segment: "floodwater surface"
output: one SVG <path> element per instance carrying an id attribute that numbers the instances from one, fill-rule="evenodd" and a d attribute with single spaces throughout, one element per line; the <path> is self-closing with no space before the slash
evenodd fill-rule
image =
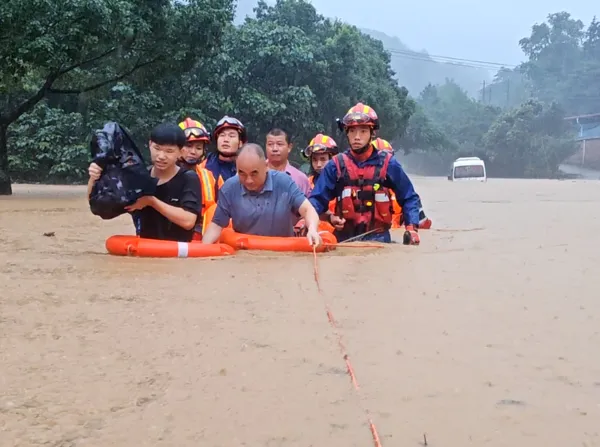
<path id="1" fill-rule="evenodd" d="M 491 180 L 487 183 L 451 183 L 443 179 L 414 179 L 435 229 L 421 232 L 421 247 L 394 245 L 384 249 L 344 249 L 318 257 L 323 295 L 316 290 L 312 254 L 243 253 L 222 259 L 138 259 L 107 256 L 103 241 L 112 234 L 130 234 L 134 229 L 127 215 L 107 222 L 89 213 L 83 187 L 15 185 L 15 196 L 0 198 L 0 446 L 99 447 L 166 446 L 183 447 L 365 447 L 373 445 L 365 411 L 369 411 L 384 447 L 408 447 L 426 444 L 432 447 L 497 446 L 557 447 L 600 446 L 600 230 L 600 182 L 584 181 Z M 331 307 L 360 386 L 360 394 L 353 389 L 336 338 L 325 313 L 326 304 Z"/>

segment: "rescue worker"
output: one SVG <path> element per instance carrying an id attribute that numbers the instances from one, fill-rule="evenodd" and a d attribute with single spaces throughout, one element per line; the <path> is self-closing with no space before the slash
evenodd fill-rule
<path id="1" fill-rule="evenodd" d="M 200 166 L 205 157 L 207 148 L 210 141 L 210 134 L 206 128 L 201 122 L 188 118 L 179 123 L 179 127 L 183 130 L 186 137 L 186 145 L 181 149 L 182 156 L 179 165 L 185 169 L 192 170 L 196 172 L 200 180 L 202 196 L 202 203 L 201 218 L 195 228 L 194 240 L 202 240 L 203 229 L 207 227 L 206 216 L 206 210 L 216 202 L 215 193 L 215 179 L 212 173 L 207 169 Z"/>
<path id="2" fill-rule="evenodd" d="M 347 151 L 334 156 L 323 169 L 315 184 L 310 200 L 322 219 L 327 220 L 336 228 L 335 234 L 339 241 L 359 237 L 364 240 L 374 240 L 391 243 L 392 208 L 391 192 L 395 193 L 397 200 L 404 211 L 406 230 L 403 237 L 403 244 L 417 245 L 421 242 L 418 234 L 419 216 L 419 198 L 410 180 L 397 160 L 389 152 L 376 150 L 372 144 L 374 134 L 379 128 L 378 114 L 370 107 L 358 102 L 338 123 L 340 130 L 346 134 L 350 147 Z M 329 202 L 338 196 L 337 209 L 335 214 L 328 211 Z"/>
<path id="3" fill-rule="evenodd" d="M 313 189 L 318 178 L 324 167 L 331 159 L 335 155 L 339 153 L 338 146 L 334 139 L 319 132 L 310 142 L 308 146 L 302 151 L 302 155 L 310 164 L 310 174 L 308 178 L 311 190 Z M 319 230 L 333 233 L 336 229 L 328 222 L 322 221 L 319 226 Z M 336 204 L 336 199 L 332 199 L 329 204 L 329 211 L 335 214 Z"/>
<path id="4" fill-rule="evenodd" d="M 302 156 L 310 162 L 310 174 L 308 178 L 311 188 L 314 188 L 315 182 L 318 178 L 322 170 L 329 160 L 335 155 L 339 153 L 339 150 L 337 144 L 334 139 L 321 133 L 319 133 L 310 141 L 308 146 L 302 151 Z"/>
<path id="5" fill-rule="evenodd" d="M 395 195 L 392 190 L 391 195 L 393 207 L 393 214 L 392 228 L 400 228 L 403 223 L 403 218 L 402 209 L 396 199 Z M 390 152 L 394 157 L 395 152 L 392 146 L 388 141 L 381 138 L 377 138 L 372 141 L 373 146 L 378 150 Z M 425 214 L 419 197 L 419 229 L 431 229 L 432 221 Z"/>
<path id="6" fill-rule="evenodd" d="M 218 200 L 218 191 L 226 180 L 236 175 L 236 164 L 235 162 L 238 150 L 247 142 L 247 133 L 243 124 L 236 118 L 225 115 L 216 125 L 213 132 L 213 139 L 216 144 L 217 152 L 208 154 L 201 167 L 207 169 L 213 174 L 215 181 L 216 200 Z"/>

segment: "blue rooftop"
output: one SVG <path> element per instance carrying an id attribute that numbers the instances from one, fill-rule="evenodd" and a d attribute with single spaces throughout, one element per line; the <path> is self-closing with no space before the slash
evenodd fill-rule
<path id="1" fill-rule="evenodd" d="M 576 139 L 578 141 L 593 139 L 600 139 L 600 122 L 597 123 L 583 124 L 580 127 L 580 131 Z"/>
<path id="2" fill-rule="evenodd" d="M 593 139 L 600 139 L 600 113 L 586 115 L 572 116 L 564 119 L 571 122 L 577 131 L 577 135 L 576 140 L 579 141 Z"/>

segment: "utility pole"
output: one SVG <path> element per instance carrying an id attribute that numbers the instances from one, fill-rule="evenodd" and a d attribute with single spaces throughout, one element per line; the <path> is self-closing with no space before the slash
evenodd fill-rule
<path id="1" fill-rule="evenodd" d="M 482 97 L 482 102 L 485 103 L 485 96 L 486 84 L 485 80 L 483 80 Z"/>
<path id="2" fill-rule="evenodd" d="M 507 79 L 507 90 L 506 95 L 507 93 L 506 102 L 506 108 L 509 108 L 510 104 L 510 79 Z"/>

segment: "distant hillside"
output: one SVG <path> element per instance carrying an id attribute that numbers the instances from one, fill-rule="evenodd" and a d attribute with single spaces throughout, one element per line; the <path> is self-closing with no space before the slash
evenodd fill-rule
<path id="1" fill-rule="evenodd" d="M 391 65 L 400 84 L 408 88 L 412 96 L 417 96 L 427 84 L 443 84 L 447 78 L 453 80 L 473 97 L 478 97 L 484 80 L 488 83 L 491 79 L 491 73 L 485 69 L 440 62 L 435 61 L 429 57 L 425 51 L 419 52 L 410 49 L 397 37 L 393 37 L 379 31 L 364 29 L 360 30 L 366 34 L 383 42 L 385 48 L 391 53 Z"/>
<path id="2" fill-rule="evenodd" d="M 385 48 L 392 54 L 391 64 L 399 83 L 407 88 L 412 96 L 417 97 L 427 84 L 443 84 L 447 78 L 452 79 L 473 97 L 479 97 L 483 81 L 490 82 L 492 74 L 488 70 L 438 62 L 429 57 L 426 52 L 416 52 L 407 47 L 398 37 L 393 37 L 379 31 L 365 29 L 361 29 L 362 32 L 382 41 Z M 235 23 L 240 25 L 246 16 L 253 15 L 253 9 L 258 0 L 238 0 Z M 266 0 L 268 4 L 275 2 Z"/>

